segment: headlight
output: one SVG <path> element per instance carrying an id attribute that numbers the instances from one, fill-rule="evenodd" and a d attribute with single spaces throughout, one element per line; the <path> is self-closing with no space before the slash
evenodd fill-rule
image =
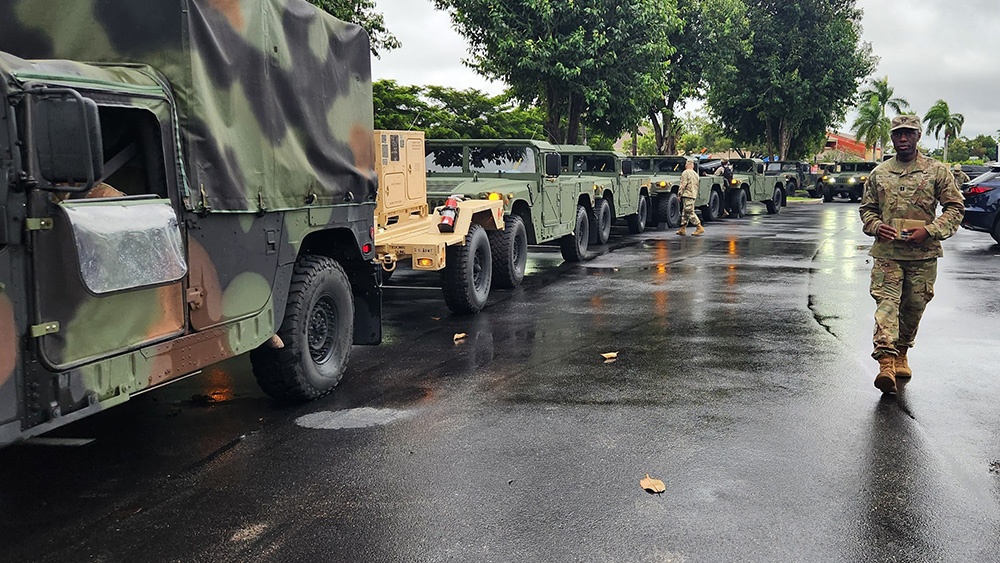
<path id="1" fill-rule="evenodd" d="M 738 185 L 738 181 L 735 179 L 734 179 L 730 181 L 731 185 L 735 186 Z"/>
<path id="2" fill-rule="evenodd" d="M 657 183 L 657 186 L 662 188 L 667 186 L 667 184 L 665 181 L 661 181 Z"/>
<path id="3" fill-rule="evenodd" d="M 847 182 L 848 184 L 852 184 L 856 183 L 856 179 L 852 177 L 850 178 L 849 178 Z"/>
<path id="4" fill-rule="evenodd" d="M 494 192 L 490 192 L 492 193 L 489 193 L 487 199 L 490 201 L 498 201 L 502 200 L 502 195 L 498 193 Z"/>
<path id="5" fill-rule="evenodd" d="M 863 182 L 867 180 L 867 176 L 861 176 L 859 180 Z"/>
<path id="6" fill-rule="evenodd" d="M 835 184 L 835 179 L 831 177 L 832 178 L 827 178 L 827 183 L 831 184 Z"/>

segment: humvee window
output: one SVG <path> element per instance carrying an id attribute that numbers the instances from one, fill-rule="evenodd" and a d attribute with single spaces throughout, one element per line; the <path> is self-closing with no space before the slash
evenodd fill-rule
<path id="1" fill-rule="evenodd" d="M 426 154 L 425 165 L 427 173 L 462 173 L 463 147 L 426 147 Z"/>
<path id="2" fill-rule="evenodd" d="M 534 152 L 524 147 L 495 146 L 497 147 L 470 147 L 470 171 L 481 172 L 535 173 L 537 170 Z"/>
<path id="3" fill-rule="evenodd" d="M 585 156 L 582 161 L 583 166 L 582 171 L 593 172 L 612 172 L 616 170 L 615 166 L 614 157 L 605 155 L 598 155 L 596 156 Z"/>

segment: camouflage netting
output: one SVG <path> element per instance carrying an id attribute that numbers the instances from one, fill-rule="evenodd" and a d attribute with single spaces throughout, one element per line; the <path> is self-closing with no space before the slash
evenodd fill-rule
<path id="1" fill-rule="evenodd" d="M 103 63 L 146 63 L 168 78 L 176 98 L 191 204 L 217 211 L 257 210 L 262 206 L 272 210 L 302 207 L 306 202 L 326 205 L 374 198 L 373 119 L 369 40 L 363 28 L 334 19 L 303 0 L 82 0 L 53 4 L 34 0 L 6 0 L 0 3 L 0 50 L 28 59 L 60 58 Z"/>

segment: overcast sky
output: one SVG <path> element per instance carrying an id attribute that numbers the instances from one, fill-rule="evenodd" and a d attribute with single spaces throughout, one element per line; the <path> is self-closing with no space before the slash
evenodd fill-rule
<path id="1" fill-rule="evenodd" d="M 910 0 L 905 3 L 882 0 L 858 0 L 858 6 L 864 9 L 864 40 L 872 44 L 874 54 L 880 58 L 874 77 L 887 76 L 896 94 L 910 101 L 912 111 L 922 116 L 937 99 L 944 99 L 953 111 L 965 115 L 964 136 L 973 137 L 979 134 L 995 136 L 1000 128 L 1000 102 L 994 88 L 1000 89 L 1000 43 L 993 38 L 1000 36 L 1000 11 L 996 0 Z M 502 84 L 490 83 L 463 65 L 460 61 L 467 56 L 467 43 L 452 29 L 447 14 L 434 9 L 430 0 L 376 0 L 376 9 L 384 14 L 387 27 L 403 43 L 403 47 L 372 61 L 375 79 L 390 78 L 402 84 L 439 85 L 457 88 L 476 88 L 496 95 L 504 89 Z M 935 146 L 934 139 L 925 134 L 924 145 Z"/>

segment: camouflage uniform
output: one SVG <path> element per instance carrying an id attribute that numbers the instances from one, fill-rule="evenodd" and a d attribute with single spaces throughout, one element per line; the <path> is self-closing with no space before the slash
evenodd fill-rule
<path id="1" fill-rule="evenodd" d="M 952 172 L 956 185 L 959 186 L 971 180 L 969 176 L 963 171 L 959 168 L 956 167 Z"/>
<path id="2" fill-rule="evenodd" d="M 698 194 L 699 186 L 699 181 L 698 174 L 693 170 L 687 169 L 682 172 L 680 180 L 679 193 L 683 207 L 680 227 L 686 227 L 689 223 L 695 226 L 700 226 L 701 224 L 695 212 L 695 201 Z"/>
<path id="3" fill-rule="evenodd" d="M 933 297 L 938 257 L 943 255 L 940 241 L 952 236 L 958 229 L 964 214 L 963 198 L 946 166 L 919 153 L 912 162 L 905 163 L 893 158 L 879 165 L 872 173 L 866 183 L 860 211 L 864 232 L 877 238 L 869 253 L 875 260 L 871 276 L 870 292 L 876 303 L 873 358 L 879 359 L 887 355 L 896 356 L 899 348 L 912 348 L 919 323 L 926 305 Z M 930 237 L 919 246 L 899 239 L 887 241 L 877 239 L 878 226 L 884 222 L 896 225 L 903 219 L 922 221 Z M 935 218 L 938 202 L 943 206 L 942 214 Z"/>

